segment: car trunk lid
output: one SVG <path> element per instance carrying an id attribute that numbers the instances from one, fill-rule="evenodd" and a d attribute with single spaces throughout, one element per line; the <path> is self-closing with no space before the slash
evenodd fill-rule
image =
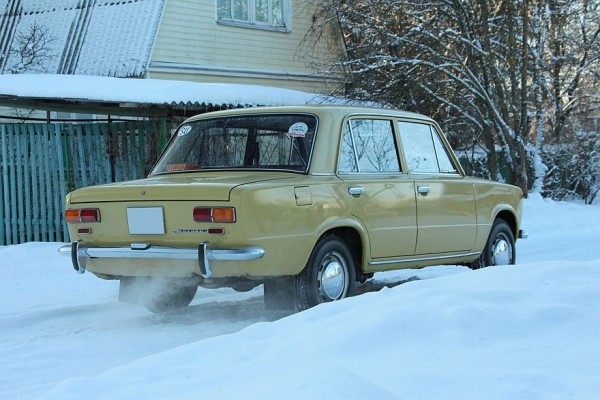
<path id="1" fill-rule="evenodd" d="M 170 201 L 229 201 L 231 192 L 234 188 L 245 184 L 256 183 L 285 178 L 281 173 L 259 172 L 261 173 L 240 171 L 236 173 L 224 172 L 165 174 L 138 180 L 83 188 L 71 193 L 70 204 L 78 204 L 108 202 Z"/>

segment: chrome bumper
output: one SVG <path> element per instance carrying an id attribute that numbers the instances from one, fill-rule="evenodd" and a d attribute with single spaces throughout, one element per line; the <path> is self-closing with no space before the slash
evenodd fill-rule
<path id="1" fill-rule="evenodd" d="M 85 258 L 148 259 L 175 260 L 198 260 L 201 276 L 205 278 L 212 278 L 211 260 L 226 261 L 240 261 L 261 259 L 265 253 L 263 249 L 258 247 L 249 247 L 237 249 L 217 249 L 208 247 L 209 243 L 205 242 L 199 244 L 197 249 L 177 248 L 161 246 L 154 246 L 144 243 L 134 243 L 129 247 L 89 247 L 79 242 L 73 242 L 59 248 L 58 251 L 62 254 L 71 256 L 74 269 L 79 273 L 85 273 Z"/>

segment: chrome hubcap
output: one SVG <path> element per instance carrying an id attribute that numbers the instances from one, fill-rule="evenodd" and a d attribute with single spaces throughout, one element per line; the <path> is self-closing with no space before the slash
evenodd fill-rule
<path id="1" fill-rule="evenodd" d="M 336 300 L 342 298 L 346 289 L 347 266 L 343 257 L 338 252 L 329 252 L 323 259 L 321 263 L 318 278 L 320 296 L 326 301 Z"/>
<path id="2" fill-rule="evenodd" d="M 508 265 L 512 264 L 512 247 L 509 241 L 502 235 L 497 237 L 492 248 L 492 265 Z"/>

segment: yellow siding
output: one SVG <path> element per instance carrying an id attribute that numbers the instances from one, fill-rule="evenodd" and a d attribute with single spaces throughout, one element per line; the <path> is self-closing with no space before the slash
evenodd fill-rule
<path id="1" fill-rule="evenodd" d="M 189 80 L 203 82 L 227 82 L 259 84 L 308 90 L 314 90 L 321 82 L 323 77 L 314 76 L 317 71 L 307 66 L 307 60 L 301 55 L 308 49 L 300 47 L 306 33 L 311 25 L 313 12 L 309 10 L 304 0 L 292 0 L 292 32 L 282 32 L 230 26 L 218 24 L 215 19 L 215 0 L 168 0 L 166 6 L 153 53 L 149 76 L 153 78 Z M 328 51 L 323 40 L 318 47 L 309 49 L 314 61 L 323 60 L 332 51 Z M 283 76 L 287 73 L 293 76 Z M 186 70 L 181 69 L 182 64 Z"/>
<path id="2" fill-rule="evenodd" d="M 210 75 L 161 72 L 153 72 L 148 77 L 154 79 L 175 80 L 206 83 L 228 83 L 267 86 L 297 90 L 313 93 L 318 93 L 324 84 L 320 81 L 283 79 L 252 77 L 240 77 L 224 75 Z"/>

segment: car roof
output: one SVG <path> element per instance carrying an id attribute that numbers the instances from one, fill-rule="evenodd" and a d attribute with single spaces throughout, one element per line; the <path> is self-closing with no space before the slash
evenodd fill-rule
<path id="1" fill-rule="evenodd" d="M 421 114 L 400 110 L 384 108 L 362 106 L 346 105 L 334 105 L 324 104 L 322 105 L 278 106 L 241 108 L 210 112 L 193 116 L 185 121 L 188 122 L 209 118 L 222 117 L 237 115 L 244 115 L 264 113 L 311 113 L 319 115 L 333 114 L 338 117 L 342 116 L 361 115 L 390 116 L 401 118 L 416 119 L 434 122 L 433 119 Z"/>

